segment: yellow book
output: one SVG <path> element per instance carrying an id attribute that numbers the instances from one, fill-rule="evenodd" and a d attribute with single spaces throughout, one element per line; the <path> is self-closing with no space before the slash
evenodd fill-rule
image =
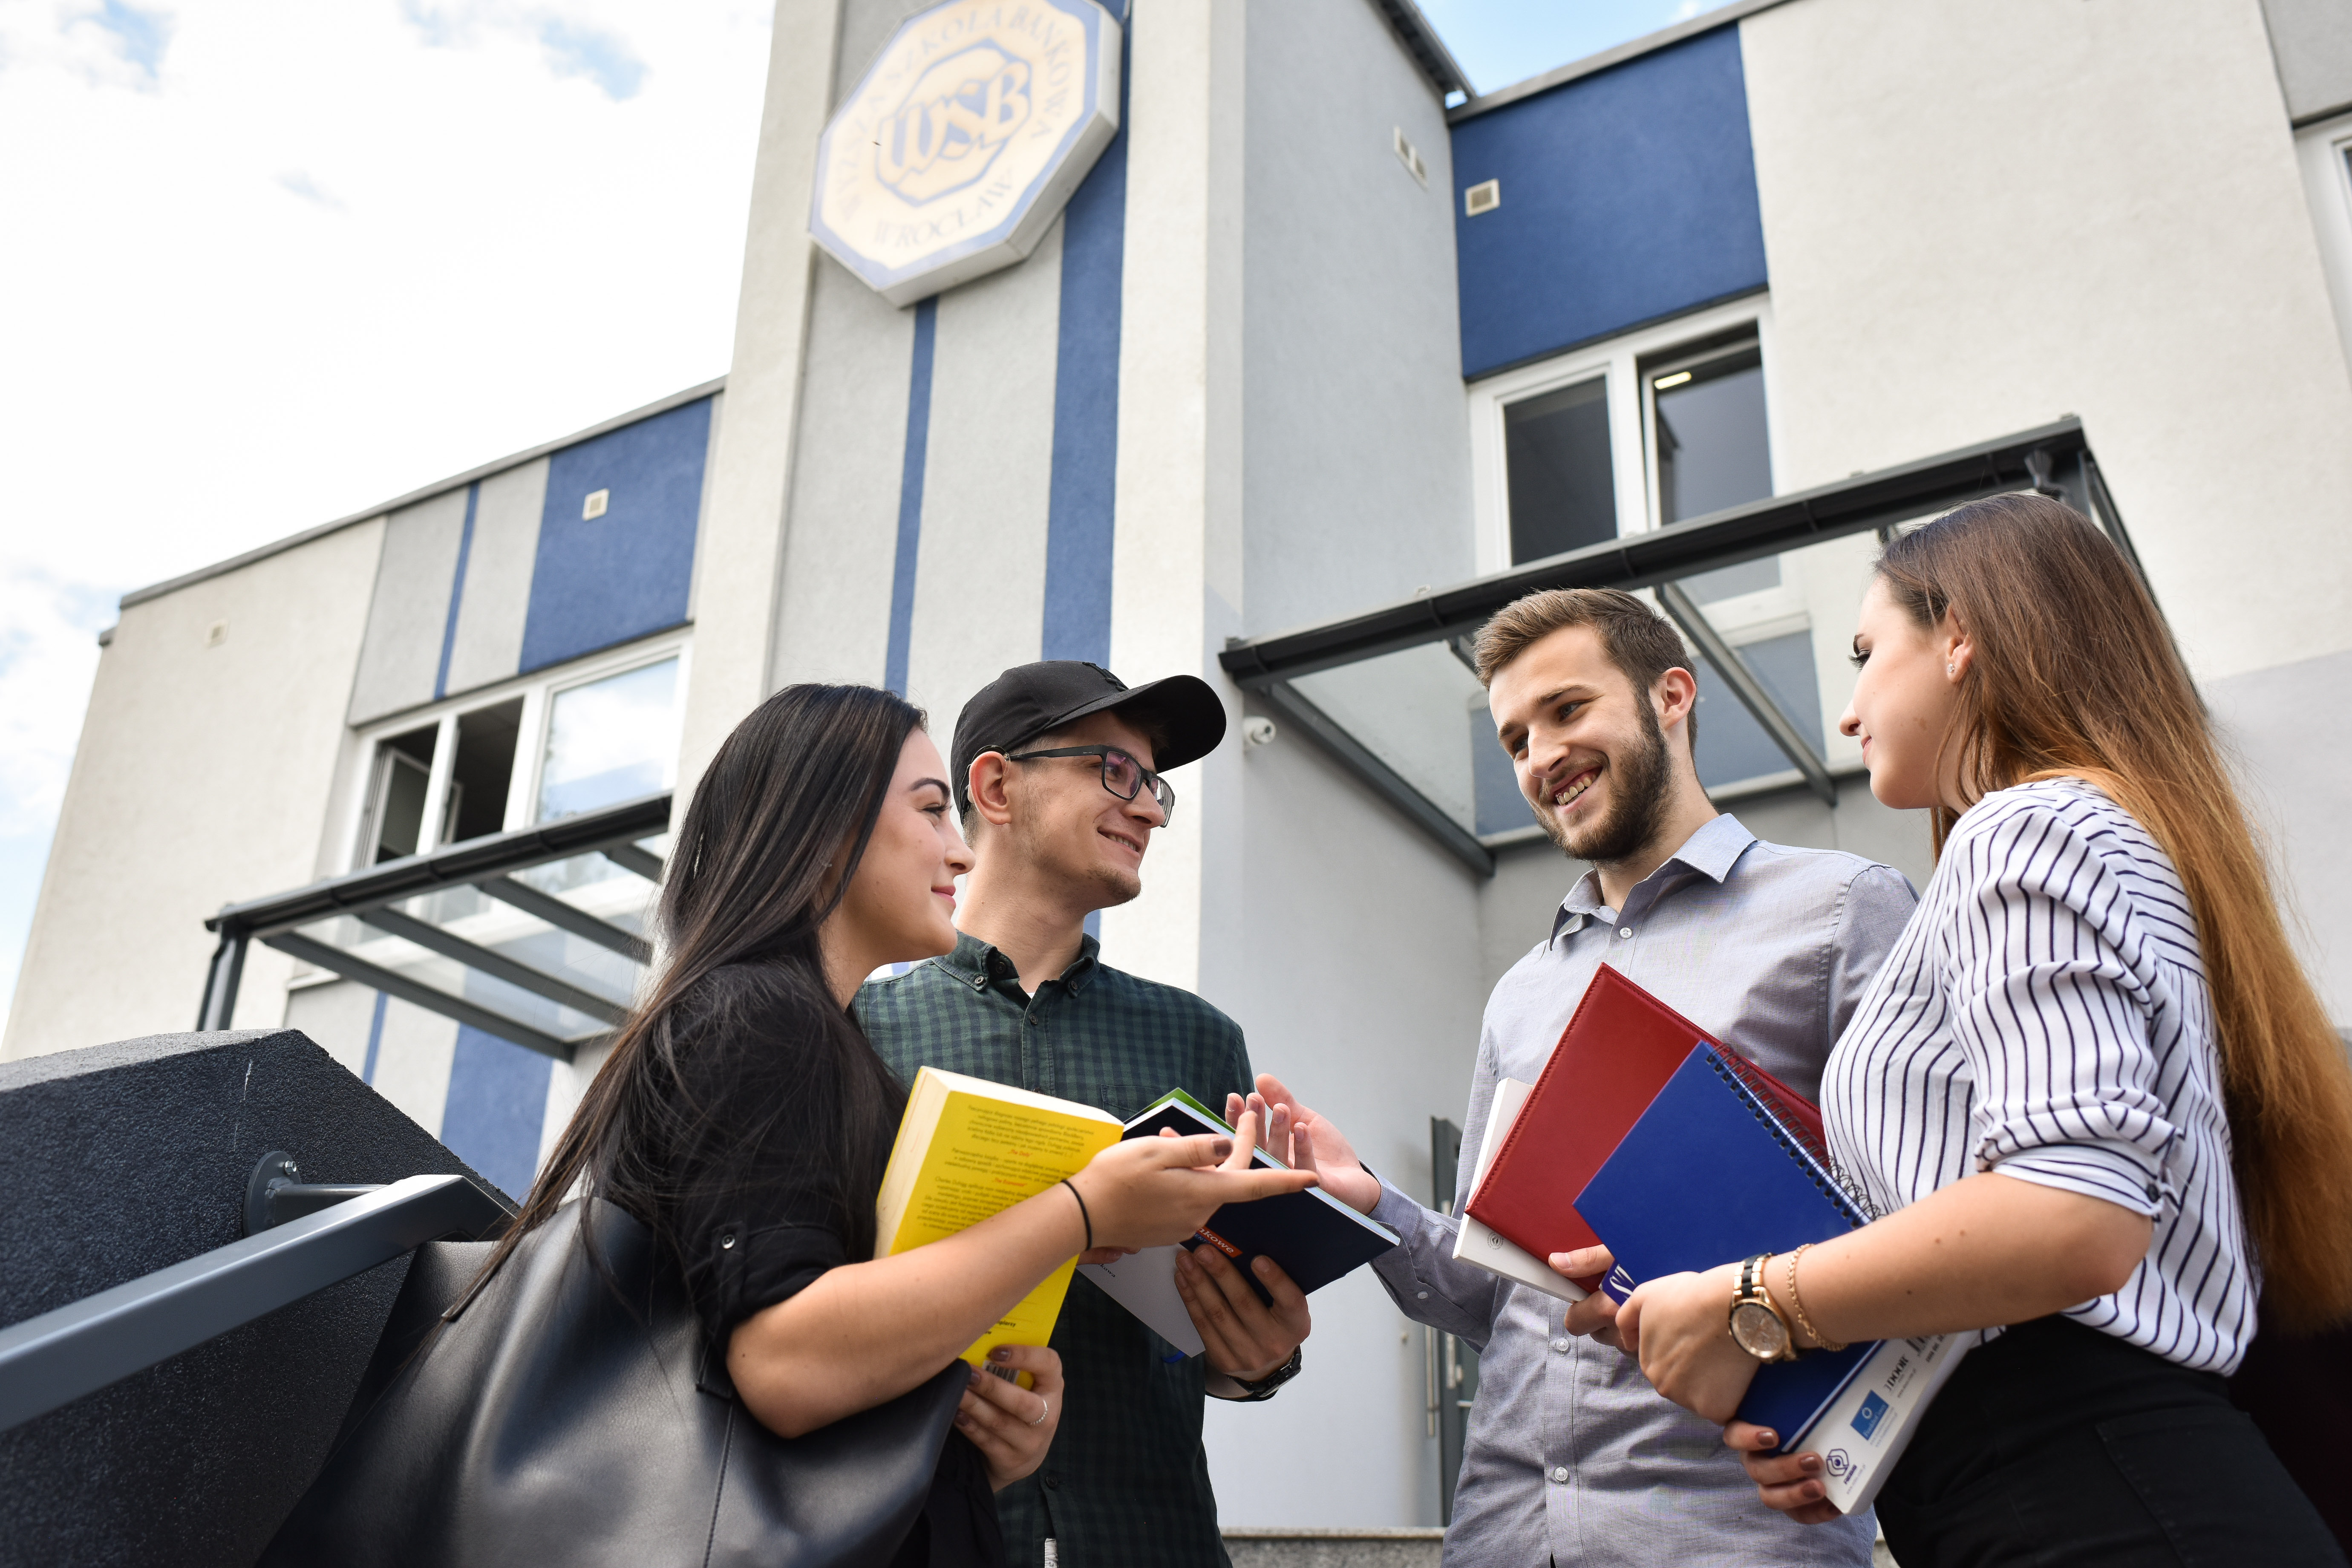
<path id="1" fill-rule="evenodd" d="M 1076 1173 L 1101 1150 L 1120 1140 L 1125 1129 L 1118 1120 L 1091 1107 L 925 1066 L 918 1071 L 877 1197 L 877 1258 L 932 1242 L 987 1218 Z M 964 1353 L 962 1359 L 980 1365 L 988 1348 L 1000 1343 L 1046 1344 L 1073 1276 L 1074 1257 L 1039 1284 Z"/>

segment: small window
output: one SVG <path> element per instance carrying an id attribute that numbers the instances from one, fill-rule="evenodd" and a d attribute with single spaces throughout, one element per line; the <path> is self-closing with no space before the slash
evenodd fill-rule
<path id="1" fill-rule="evenodd" d="M 536 812 L 537 820 L 546 821 L 662 790 L 674 783 L 676 760 L 675 696 L 679 661 L 675 658 L 556 692 L 552 699 Z"/>
<path id="2" fill-rule="evenodd" d="M 1771 496 L 1773 489 L 1759 347 L 1752 341 L 1704 353 L 1644 366 L 1661 525 L 1685 521 Z M 1685 584 L 1696 601 L 1703 603 L 1776 586 L 1780 580 L 1778 560 L 1769 559 L 1700 574 Z"/>
<path id="3" fill-rule="evenodd" d="M 435 724 L 381 742 L 374 755 L 358 859 L 364 867 L 403 858 L 420 851 L 425 803 L 439 730 Z"/>
<path id="4" fill-rule="evenodd" d="M 1515 564 L 1541 559 L 1618 537 L 1605 376 L 1530 397 L 1504 407 L 1505 444 L 1512 558 Z"/>
<path id="5" fill-rule="evenodd" d="M 523 702 L 518 698 L 458 715 L 456 721 L 456 749 L 445 812 L 441 842 L 458 842 L 497 833 L 504 829 Z"/>

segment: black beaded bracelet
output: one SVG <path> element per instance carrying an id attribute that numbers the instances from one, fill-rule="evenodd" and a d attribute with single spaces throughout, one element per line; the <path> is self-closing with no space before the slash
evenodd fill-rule
<path id="1" fill-rule="evenodd" d="M 1078 1205 L 1085 1228 L 1087 1252 L 1093 1250 L 1095 1246 L 1092 1232 L 1090 1214 L 1078 1190 L 1069 1179 L 1065 1178 L 1059 1183 L 1069 1189 Z"/>

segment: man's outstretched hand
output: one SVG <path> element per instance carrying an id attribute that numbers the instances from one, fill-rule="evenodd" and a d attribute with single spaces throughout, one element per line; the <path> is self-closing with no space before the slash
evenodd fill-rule
<path id="1" fill-rule="evenodd" d="M 1369 1216 L 1381 1198 L 1381 1183 L 1363 1167 L 1345 1135 L 1327 1120 L 1301 1103 L 1275 1075 L 1261 1072 L 1256 1079 L 1257 1091 L 1250 1096 L 1228 1095 L 1226 1120 L 1238 1126 L 1244 1114 L 1255 1110 L 1265 1134 L 1259 1146 L 1294 1169 L 1313 1172 L 1324 1191 Z"/>

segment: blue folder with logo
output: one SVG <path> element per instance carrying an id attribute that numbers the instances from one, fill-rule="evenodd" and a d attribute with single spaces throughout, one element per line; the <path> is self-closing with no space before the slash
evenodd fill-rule
<path id="1" fill-rule="evenodd" d="M 1641 1281 L 1680 1272 L 1701 1271 L 1764 1252 L 1784 1254 L 1805 1243 L 1824 1241 L 1859 1227 L 1866 1218 L 1816 1152 L 1745 1083 L 1738 1067 L 1707 1045 L 1697 1045 L 1574 1201 L 1578 1212 L 1614 1253 L 1618 1266 L 1603 1288 L 1622 1302 Z M 1777 1431 L 1789 1450 L 1861 1368 L 1874 1342 L 1759 1367 L 1738 1416 Z"/>

